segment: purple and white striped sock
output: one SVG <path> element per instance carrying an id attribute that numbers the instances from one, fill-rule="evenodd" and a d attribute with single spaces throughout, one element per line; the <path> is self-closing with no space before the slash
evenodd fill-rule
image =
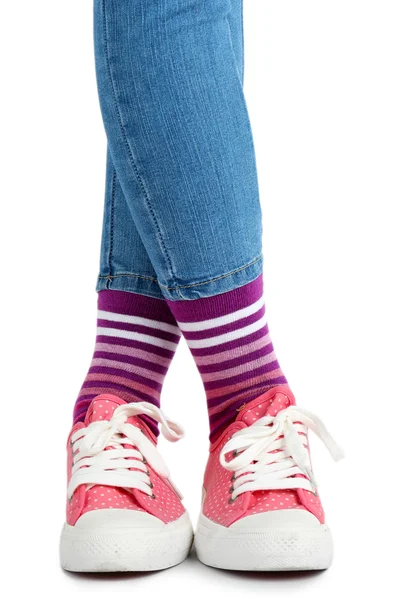
<path id="1" fill-rule="evenodd" d="M 145 400 L 159 407 L 162 384 L 177 347 L 181 335 L 174 318 L 165 301 L 129 292 L 104 290 L 98 293 L 97 335 L 93 359 L 75 405 L 74 422 L 82 421 L 93 398 L 100 393 L 113 393 L 128 402 Z M 151 428 L 156 432 L 155 423 Z"/>
<path id="2" fill-rule="evenodd" d="M 212 441 L 216 439 L 227 425 L 235 420 L 239 408 L 274 386 L 287 383 L 276 357 L 266 321 L 262 276 L 259 276 L 255 281 L 229 292 L 212 297 L 189 301 L 168 301 L 169 306 L 175 317 L 192 353 L 204 384 L 207 399 Z"/>

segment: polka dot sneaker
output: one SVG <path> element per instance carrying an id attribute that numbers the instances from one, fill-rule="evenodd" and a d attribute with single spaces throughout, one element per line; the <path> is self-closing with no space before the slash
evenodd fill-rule
<path id="1" fill-rule="evenodd" d="M 127 403 L 113 395 L 103 394 L 93 399 L 84 423 L 78 423 L 73 427 L 68 440 L 68 471 L 67 518 L 61 535 L 60 550 L 61 566 L 66 570 L 78 572 L 148 571 L 168 568 L 181 562 L 186 558 L 191 548 L 193 535 L 191 523 L 182 503 L 179 493 L 169 479 L 169 472 L 156 446 L 156 439 L 144 420 L 149 417 L 160 423 L 162 433 L 169 441 L 176 441 L 183 436 L 183 431 L 177 424 L 167 420 L 160 409 L 147 402 Z"/>
<path id="2" fill-rule="evenodd" d="M 195 543 L 199 559 L 207 565 L 223 569 L 273 571 L 326 569 L 331 565 L 333 551 L 331 534 L 326 524 L 311 465 L 307 437 L 309 429 L 316 433 L 327 446 L 335 460 L 340 460 L 342 453 L 318 418 L 312 414 L 295 406 L 295 399 L 287 386 L 277 386 L 241 408 L 235 421 L 212 446 L 205 474 L 203 505 L 195 538 Z"/>

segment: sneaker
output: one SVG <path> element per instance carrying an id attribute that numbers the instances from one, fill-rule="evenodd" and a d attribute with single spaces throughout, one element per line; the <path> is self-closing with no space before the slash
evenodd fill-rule
<path id="1" fill-rule="evenodd" d="M 144 420 L 151 418 L 160 423 L 162 434 L 170 441 L 176 441 L 183 436 L 183 430 L 175 423 L 166 419 L 161 410 L 148 402 L 128 403 L 113 395 L 103 394 L 93 399 L 84 422 L 78 423 L 73 427 L 68 440 L 68 471 L 67 516 L 61 537 L 60 548 L 61 566 L 68 571 L 83 572 L 147 571 L 163 569 L 178 564 L 186 558 L 191 548 L 193 534 L 190 520 L 181 501 L 181 496 L 169 478 L 169 471 L 156 447 L 156 439 Z"/>
<path id="2" fill-rule="evenodd" d="M 295 399 L 287 386 L 278 386 L 242 407 L 236 419 L 212 446 L 205 474 L 203 504 L 195 539 L 195 545 L 199 559 L 207 565 L 223 569 L 273 571 L 326 569 L 331 565 L 333 552 L 331 533 L 326 524 L 311 465 L 308 444 L 308 429 L 312 430 L 326 444 L 335 460 L 342 458 L 342 453 L 318 418 L 309 412 L 295 406 Z"/>

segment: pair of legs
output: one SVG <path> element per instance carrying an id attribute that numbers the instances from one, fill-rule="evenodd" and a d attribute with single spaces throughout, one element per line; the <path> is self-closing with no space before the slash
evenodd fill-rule
<path id="1" fill-rule="evenodd" d="M 209 3 L 196 0 L 95 0 L 95 46 L 99 96 L 108 140 L 107 179 L 99 282 L 98 333 L 93 361 L 75 407 L 75 422 L 83 419 L 91 401 L 98 393 L 113 392 L 128 401 L 145 400 L 158 405 L 163 381 L 182 332 L 187 341 L 203 379 L 208 402 L 212 440 L 235 418 L 239 407 L 275 385 L 286 382 L 275 356 L 265 318 L 262 284 L 261 217 L 253 142 L 243 91 L 243 0 L 217 0 Z"/>
<path id="2" fill-rule="evenodd" d="M 308 428 L 320 436 L 337 459 L 341 454 L 319 418 L 298 408 L 277 361 L 266 322 L 263 295 L 261 247 L 261 218 L 253 143 L 242 87 L 243 71 L 242 0 L 95 0 L 95 41 L 99 94 L 108 142 L 107 187 L 98 300 L 98 327 L 94 357 L 75 406 L 75 422 L 68 440 L 68 494 L 67 519 L 61 538 L 61 564 L 68 570 L 156 570 L 184 561 L 192 542 L 192 525 L 156 446 L 157 424 L 166 438 L 174 442 L 183 435 L 178 425 L 165 418 L 159 407 L 162 384 L 182 333 L 196 362 L 205 387 L 209 413 L 211 446 L 204 478 L 203 503 L 196 533 L 197 553 L 203 563 L 220 568 L 250 570 L 324 569 L 331 563 L 332 545 L 311 466 L 307 438 Z"/>

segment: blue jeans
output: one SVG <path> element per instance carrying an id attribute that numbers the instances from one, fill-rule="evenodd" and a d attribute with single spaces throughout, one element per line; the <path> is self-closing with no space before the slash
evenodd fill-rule
<path id="1" fill-rule="evenodd" d="M 117 289 L 173 300 L 201 298 L 225 292 L 254 280 L 262 271 L 261 244 L 261 216 L 253 141 L 242 87 L 243 67 L 242 0 L 94 0 L 95 48 L 99 96 L 108 142 L 106 194 L 100 268 L 97 289 Z"/>

